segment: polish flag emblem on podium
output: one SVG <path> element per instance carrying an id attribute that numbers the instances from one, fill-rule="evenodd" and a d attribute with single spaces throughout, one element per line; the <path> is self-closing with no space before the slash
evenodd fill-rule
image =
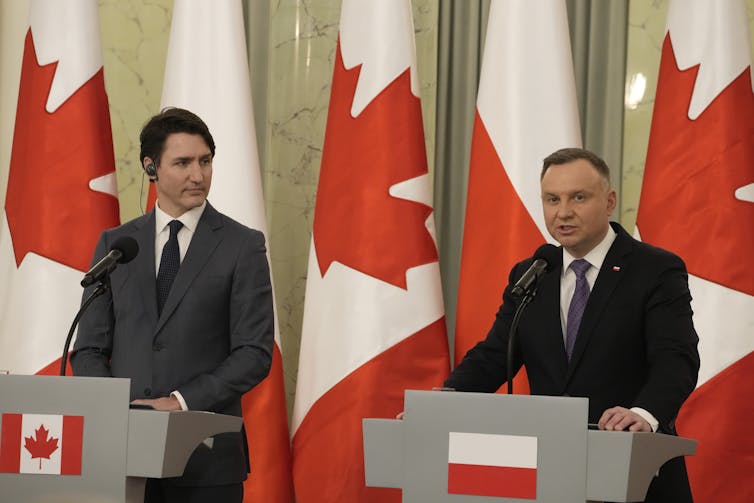
<path id="1" fill-rule="evenodd" d="M 529 499 L 536 499 L 538 438 L 530 436 L 450 432 L 448 452 L 448 494 L 454 494 Z"/>

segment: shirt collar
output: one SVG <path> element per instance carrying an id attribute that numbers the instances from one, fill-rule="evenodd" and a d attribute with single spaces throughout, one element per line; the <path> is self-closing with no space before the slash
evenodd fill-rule
<path id="1" fill-rule="evenodd" d="M 159 208 L 159 200 L 155 205 L 155 211 L 156 233 L 158 234 L 164 230 L 172 220 L 178 220 L 193 234 L 196 230 L 199 221 L 207 205 L 206 199 L 200 206 L 191 209 L 186 212 L 177 218 L 174 218 Z"/>
<path id="2" fill-rule="evenodd" d="M 602 264 L 617 235 L 611 225 L 608 225 L 608 231 L 602 241 L 582 258 L 587 261 L 598 270 L 601 269 Z M 562 275 L 565 275 L 570 265 L 575 259 L 572 255 L 563 248 L 563 264 Z"/>

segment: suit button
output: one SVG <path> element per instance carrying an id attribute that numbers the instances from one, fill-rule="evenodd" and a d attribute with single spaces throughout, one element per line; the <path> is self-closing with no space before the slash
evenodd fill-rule
<path id="1" fill-rule="evenodd" d="M 144 395 L 148 397 L 151 396 L 151 389 L 149 388 L 145 388 L 144 391 Z"/>
<path id="2" fill-rule="evenodd" d="M 153 346 L 153 351 L 157 352 L 162 350 L 164 347 L 162 344 L 156 343 Z"/>

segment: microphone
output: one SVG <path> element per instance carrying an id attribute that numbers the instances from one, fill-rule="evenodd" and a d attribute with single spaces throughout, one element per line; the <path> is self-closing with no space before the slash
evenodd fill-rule
<path id="1" fill-rule="evenodd" d="M 531 292 L 543 274 L 551 269 L 551 265 L 557 261 L 557 254 L 560 250 L 552 244 L 544 244 L 535 251 L 533 263 L 521 277 L 512 288 L 511 295 L 518 299 Z"/>
<path id="2" fill-rule="evenodd" d="M 552 244 L 544 244 L 536 250 L 533 257 L 534 261 L 528 269 L 516 283 L 511 291 L 511 295 L 519 302 L 509 329 L 506 359 L 507 367 L 508 394 L 513 394 L 513 366 L 515 343 L 519 322 L 524 310 L 532 300 L 534 290 L 538 281 L 544 273 L 550 270 L 552 265 L 558 263 L 559 259 L 560 249 Z"/>
<path id="3" fill-rule="evenodd" d="M 81 287 L 87 287 L 111 273 L 118 265 L 131 261 L 138 253 L 138 244 L 135 239 L 129 236 L 122 236 L 114 241 L 110 248 L 109 253 L 104 257 L 87 272 L 81 282 Z"/>

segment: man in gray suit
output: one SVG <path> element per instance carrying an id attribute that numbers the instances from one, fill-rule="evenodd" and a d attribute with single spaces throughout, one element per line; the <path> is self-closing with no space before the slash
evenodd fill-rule
<path id="1" fill-rule="evenodd" d="M 273 340 L 272 291 L 263 233 L 241 225 L 215 210 L 206 200 L 210 188 L 215 144 L 206 124 L 196 115 L 184 109 L 168 108 L 149 120 L 141 132 L 141 165 L 156 187 L 157 201 L 154 211 L 101 234 L 92 263 L 99 261 L 118 237 L 129 236 L 138 241 L 139 253 L 134 260 L 116 269 L 110 276 L 111 288 L 94 302 L 81 321 L 71 360 L 75 375 L 130 377 L 132 403 L 149 405 L 159 410 L 202 410 L 241 416 L 241 396 L 268 376 Z M 194 452 L 181 478 L 148 481 L 145 502 L 243 501 L 242 483 L 250 470 L 244 432 L 217 435 Z M 93 286 L 83 293 L 88 296 Z"/>

